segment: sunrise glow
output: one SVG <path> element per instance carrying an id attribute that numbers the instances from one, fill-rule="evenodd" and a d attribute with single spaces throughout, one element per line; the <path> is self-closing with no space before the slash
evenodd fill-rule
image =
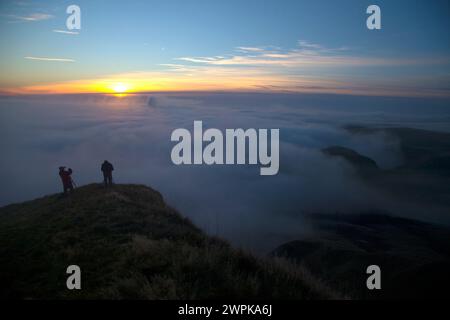
<path id="1" fill-rule="evenodd" d="M 122 83 L 118 83 L 116 84 L 115 84 L 113 88 L 114 92 L 119 93 L 124 93 L 128 91 L 128 86 Z"/>

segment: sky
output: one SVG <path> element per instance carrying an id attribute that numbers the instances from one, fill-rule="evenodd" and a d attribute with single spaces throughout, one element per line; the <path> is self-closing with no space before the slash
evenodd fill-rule
<path id="1" fill-rule="evenodd" d="M 0 2 L 0 93 L 53 93 L 183 91 L 255 91 L 333 93 L 369 95 L 420 96 L 450 96 L 450 23 L 448 17 L 450 6 L 449 1 L 367 1 L 363 0 L 325 1 L 280 0 L 274 1 L 172 1 L 115 1 L 34 1 L 21 0 Z M 72 3 L 81 8 L 81 29 L 75 32 L 66 28 L 67 8 Z M 376 3 L 381 9 L 381 30 L 370 30 L 366 27 L 367 7 Z"/>

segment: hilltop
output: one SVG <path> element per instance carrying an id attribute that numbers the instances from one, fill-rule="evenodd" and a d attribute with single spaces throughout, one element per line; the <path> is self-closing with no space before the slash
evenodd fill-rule
<path id="1" fill-rule="evenodd" d="M 144 185 L 116 185 L 111 189 L 105 189 L 97 183 L 77 188 L 68 198 L 57 194 L 26 202 L 0 208 L 0 298 L 51 299 L 203 299 L 226 298 L 271 299 L 322 299 L 337 297 L 305 270 L 280 259 L 256 257 L 231 247 L 227 242 L 207 235 L 165 203 L 160 193 Z M 82 273 L 82 289 L 70 291 L 66 287 L 66 267 L 73 264 L 79 265 Z"/>

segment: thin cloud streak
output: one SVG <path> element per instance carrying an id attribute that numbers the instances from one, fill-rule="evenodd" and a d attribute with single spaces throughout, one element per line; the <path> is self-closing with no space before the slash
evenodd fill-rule
<path id="1" fill-rule="evenodd" d="M 287 50 L 275 47 L 237 47 L 235 53 L 223 56 L 201 57 L 192 56 L 176 58 L 176 60 L 196 64 L 223 66 L 256 66 L 280 68 L 325 67 L 366 66 L 386 66 L 393 65 L 397 66 L 421 64 L 435 64 L 443 62 L 435 59 L 426 60 L 408 59 L 393 59 L 369 57 L 362 57 L 342 53 L 350 50 L 346 47 L 334 48 L 327 48 L 321 45 L 302 40 L 299 40 L 296 48 Z"/>
<path id="2" fill-rule="evenodd" d="M 56 58 L 42 57 L 26 56 L 23 58 L 31 60 L 46 61 L 64 62 L 75 62 L 75 60 L 74 59 L 62 58 Z"/>
<path id="3" fill-rule="evenodd" d="M 55 29 L 54 31 L 53 29 L 53 32 L 57 33 L 68 34 L 73 35 L 77 35 L 80 33 L 73 31 L 59 30 Z"/>
<path id="4" fill-rule="evenodd" d="M 53 15 L 42 13 L 33 13 L 25 16 L 13 15 L 3 15 L 10 18 L 12 18 L 15 20 L 12 22 L 18 22 L 22 21 L 27 22 L 41 21 L 50 19 L 54 17 Z"/>

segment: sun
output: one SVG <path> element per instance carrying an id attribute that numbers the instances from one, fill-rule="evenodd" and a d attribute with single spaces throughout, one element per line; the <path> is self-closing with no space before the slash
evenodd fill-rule
<path id="1" fill-rule="evenodd" d="M 126 85 L 122 83 L 116 83 L 113 87 L 114 92 L 119 93 L 125 93 L 128 89 L 127 85 Z"/>

